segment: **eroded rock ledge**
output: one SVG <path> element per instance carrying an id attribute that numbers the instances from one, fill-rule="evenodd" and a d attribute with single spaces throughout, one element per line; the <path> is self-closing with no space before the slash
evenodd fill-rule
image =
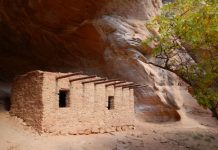
<path id="1" fill-rule="evenodd" d="M 136 91 L 135 111 L 138 117 L 143 120 L 156 121 L 180 120 L 180 116 L 176 109 L 183 105 L 184 97 L 177 97 L 172 91 L 176 88 L 178 93 L 181 89 L 185 92 L 185 88 L 178 86 L 178 82 L 183 82 L 175 76 L 163 70 L 147 64 L 149 54 L 152 49 L 152 47 L 142 48 L 140 42 L 150 35 L 149 31 L 145 27 L 144 23 L 158 12 L 161 6 L 160 0 L 64 0 L 60 1 L 56 0 L 29 0 L 25 1 L 21 0 L 0 0 L 0 80 L 2 83 L 1 93 L 2 97 L 10 94 L 6 88 L 10 89 L 10 86 L 3 86 L 7 83 L 11 83 L 13 78 L 17 75 L 26 73 L 27 71 L 40 70 L 68 72 L 72 72 L 82 70 L 88 74 L 96 74 L 100 76 L 107 76 L 111 78 L 120 78 L 142 84 L 148 85 L 146 88 Z"/>

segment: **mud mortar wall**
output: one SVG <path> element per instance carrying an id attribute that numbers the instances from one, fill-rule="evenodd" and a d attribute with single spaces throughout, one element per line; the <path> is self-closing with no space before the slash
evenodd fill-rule
<path id="1" fill-rule="evenodd" d="M 105 84 L 99 84 L 95 85 L 93 82 L 84 84 L 81 82 L 89 81 L 90 79 L 81 80 L 70 82 L 70 80 L 83 77 L 87 77 L 87 75 L 78 75 L 57 80 L 56 77 L 68 74 L 37 71 L 35 71 L 19 77 L 14 83 L 12 94 L 12 99 L 11 114 L 23 119 L 26 124 L 36 129 L 37 131 L 55 134 L 74 134 L 72 135 L 81 134 L 102 133 L 133 129 L 134 129 L 134 94 L 132 89 L 124 89 L 120 87 L 116 88 L 113 86 L 106 87 Z M 59 106 L 59 90 L 68 90 L 69 92 L 68 97 L 69 105 L 63 108 Z M 114 96 L 114 106 L 112 109 L 108 109 L 108 96 Z M 94 78 L 99 80 L 99 77 Z"/>
<path id="2" fill-rule="evenodd" d="M 129 94 L 134 92 L 128 89 L 122 90 L 122 88 L 116 88 L 110 87 L 106 89 L 104 84 L 94 85 L 94 83 L 81 84 L 86 80 L 71 82 L 70 84 L 69 80 L 84 76 L 79 75 L 74 77 L 61 79 L 56 82 L 55 78 L 59 75 L 58 74 L 50 73 L 45 73 L 43 83 L 43 92 L 44 114 L 42 126 L 44 132 L 56 134 L 82 134 L 101 133 L 117 131 L 123 130 L 134 129 L 134 97 Z M 69 89 L 70 91 L 69 107 L 59 108 L 58 101 L 58 93 L 60 89 Z M 107 107 L 108 98 L 107 96 L 115 96 L 115 108 L 109 111 Z"/>
<path id="3" fill-rule="evenodd" d="M 12 116 L 16 116 L 22 119 L 26 122 L 26 124 L 31 126 L 38 131 L 42 130 L 41 122 L 42 123 L 43 106 L 42 101 L 42 86 L 43 76 L 42 72 L 31 72 L 26 75 L 18 77 L 15 81 L 13 85 L 12 91 L 11 104 L 12 102 L 10 113 Z"/>

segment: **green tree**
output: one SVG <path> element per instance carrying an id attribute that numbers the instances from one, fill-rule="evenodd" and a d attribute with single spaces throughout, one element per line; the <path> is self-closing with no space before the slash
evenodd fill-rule
<path id="1" fill-rule="evenodd" d="M 171 71 L 178 75 L 188 83 L 192 86 L 193 94 L 197 99 L 199 104 L 206 108 L 210 109 L 214 117 L 218 118 L 218 0 L 176 0 L 175 2 L 169 3 L 163 6 L 160 15 L 156 16 L 151 22 L 147 23 L 147 27 L 154 33 L 152 37 L 145 41 L 144 44 L 147 44 L 151 42 L 155 43 L 155 47 L 153 52 L 156 58 L 161 59 L 162 63 L 158 63 L 151 62 L 151 64 L 158 66 Z M 185 62 L 180 53 L 187 53 L 191 56 L 191 60 L 186 59 Z M 181 61 L 178 61 L 178 58 L 181 58 Z M 174 58 L 177 56 L 177 59 Z"/>

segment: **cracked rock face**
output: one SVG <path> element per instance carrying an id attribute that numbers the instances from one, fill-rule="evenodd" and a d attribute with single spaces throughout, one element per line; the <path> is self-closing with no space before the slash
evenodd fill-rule
<path id="1" fill-rule="evenodd" d="M 82 0 L 78 1 L 74 0 L 64 0 L 60 1 L 56 0 L 0 0 L 0 73 L 1 91 L 2 95 L 10 95 L 10 91 L 5 93 L 6 89 L 10 89 L 10 84 L 16 75 L 25 73 L 37 69 L 51 71 L 70 72 L 82 70 L 88 74 L 95 74 L 112 78 L 119 78 L 147 85 L 147 87 L 136 90 L 135 112 L 137 117 L 142 120 L 151 121 L 160 121 L 179 120 L 181 117 L 177 111 L 183 105 L 183 98 L 178 99 L 171 89 L 178 86 L 180 79 L 166 71 L 147 64 L 149 54 L 151 53 L 152 47 L 142 47 L 140 42 L 151 34 L 145 27 L 145 22 L 158 13 L 161 6 L 161 0 Z"/>

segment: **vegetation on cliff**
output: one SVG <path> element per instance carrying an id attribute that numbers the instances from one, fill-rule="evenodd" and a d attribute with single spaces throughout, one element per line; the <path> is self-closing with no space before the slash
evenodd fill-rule
<path id="1" fill-rule="evenodd" d="M 147 25 L 148 28 L 153 31 L 157 31 L 151 38 L 145 41 L 145 43 L 151 42 L 155 43 L 154 54 L 157 59 L 161 60 L 162 63 L 157 63 L 151 62 L 155 65 L 164 68 L 173 72 L 180 76 L 183 79 L 192 86 L 192 92 L 198 101 L 199 104 L 206 108 L 209 108 L 212 112 L 214 117 L 218 118 L 218 0 L 176 0 L 175 2 L 169 3 L 162 8 L 161 14 L 157 16 L 150 22 Z M 191 59 L 186 59 L 182 58 L 184 53 L 188 53 L 191 57 Z"/>

